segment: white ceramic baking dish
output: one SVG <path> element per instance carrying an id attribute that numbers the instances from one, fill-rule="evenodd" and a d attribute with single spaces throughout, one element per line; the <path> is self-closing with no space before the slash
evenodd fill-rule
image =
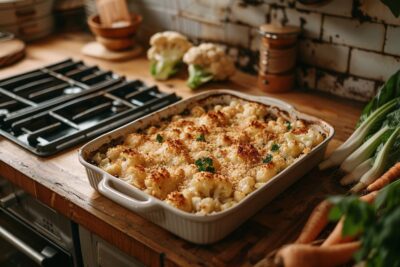
<path id="1" fill-rule="evenodd" d="M 301 177 L 321 161 L 328 143 L 334 133 L 333 127 L 320 119 L 298 112 L 290 105 L 280 100 L 268 97 L 253 96 L 229 90 L 216 90 L 207 92 L 188 98 L 103 135 L 84 145 L 79 152 L 79 160 L 85 167 L 91 186 L 105 196 L 169 231 L 193 243 L 204 244 L 216 242 L 226 236 L 275 197 Z M 108 144 L 113 140 L 119 139 L 129 133 L 157 123 L 162 118 L 181 113 L 188 107 L 206 98 L 214 99 L 215 104 L 229 103 L 233 97 L 237 97 L 245 100 L 252 101 L 275 107 L 293 117 L 303 119 L 319 125 L 326 135 L 325 140 L 317 146 L 308 154 L 301 157 L 261 187 L 250 194 L 240 202 L 231 208 L 211 215 L 196 215 L 182 211 L 166 203 L 107 173 L 90 162 L 90 158 L 99 148 Z"/>

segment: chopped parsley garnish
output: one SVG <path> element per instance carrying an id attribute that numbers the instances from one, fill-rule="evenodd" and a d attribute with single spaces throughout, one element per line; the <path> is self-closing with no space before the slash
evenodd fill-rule
<path id="1" fill-rule="evenodd" d="M 196 165 L 199 171 L 204 171 L 214 173 L 215 171 L 215 169 L 213 165 L 213 161 L 212 159 L 208 157 L 203 157 L 205 158 L 200 158 L 195 161 L 195 165 Z"/>
<path id="2" fill-rule="evenodd" d="M 286 126 L 287 130 L 291 130 L 292 129 L 291 122 L 287 121 L 286 124 Z"/>
<path id="3" fill-rule="evenodd" d="M 272 160 L 273 156 L 271 154 L 267 154 L 265 158 L 263 159 L 263 163 L 270 163 Z"/>
<path id="4" fill-rule="evenodd" d="M 196 139 L 196 141 L 200 141 L 205 142 L 206 141 L 205 138 L 204 134 L 200 134 Z"/>
<path id="5" fill-rule="evenodd" d="M 273 145 L 272 143 L 271 150 L 271 151 L 275 152 L 279 150 L 280 146 L 278 144 L 274 143 Z"/>
<path id="6" fill-rule="evenodd" d="M 156 139 L 157 142 L 162 143 L 164 141 L 163 137 L 159 134 L 157 134 Z"/>

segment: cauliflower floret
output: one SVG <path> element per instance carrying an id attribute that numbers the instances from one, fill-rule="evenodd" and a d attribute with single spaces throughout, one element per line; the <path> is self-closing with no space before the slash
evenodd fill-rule
<path id="1" fill-rule="evenodd" d="M 177 72 L 179 63 L 181 63 L 183 56 L 186 52 L 192 45 L 185 36 L 177 32 L 171 31 L 167 31 L 161 32 L 155 34 L 151 37 L 150 42 L 151 48 L 147 52 L 147 56 L 151 63 L 151 73 L 156 79 L 161 80 L 165 80 Z"/>
<path id="2" fill-rule="evenodd" d="M 224 51 L 221 46 L 215 44 L 209 43 L 204 43 L 198 46 L 190 48 L 184 56 L 183 59 L 184 62 L 189 65 L 189 78 L 187 82 L 188 86 L 193 89 L 198 87 L 203 84 L 212 80 L 225 80 L 235 73 L 235 68 L 234 64 L 232 60 Z"/>

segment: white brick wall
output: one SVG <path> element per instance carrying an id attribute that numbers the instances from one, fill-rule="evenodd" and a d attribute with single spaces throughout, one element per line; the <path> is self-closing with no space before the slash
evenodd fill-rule
<path id="1" fill-rule="evenodd" d="M 317 6 L 305 6 L 294 0 L 265 0 L 261 1 L 237 0 L 136 0 L 130 2 L 131 8 L 143 15 L 145 19 L 139 37 L 146 41 L 153 32 L 165 29 L 180 31 L 195 40 L 204 40 L 227 44 L 230 48 L 228 52 L 235 56 L 239 67 L 256 74 L 258 59 L 258 53 L 261 38 L 257 31 L 260 24 L 269 23 L 296 25 L 302 27 L 302 34 L 299 43 L 299 66 L 297 72 L 298 86 L 317 89 L 345 97 L 361 100 L 366 100 L 374 94 L 379 84 L 386 80 L 389 76 L 400 68 L 400 18 L 395 18 L 388 8 L 378 0 L 332 0 L 323 5 Z"/>
<path id="2" fill-rule="evenodd" d="M 296 4 L 296 8 L 303 10 L 315 11 L 315 12 L 334 15 L 340 16 L 351 17 L 352 13 L 353 1 L 349 0 L 333 0 L 323 5 L 308 5 Z"/>
<path id="3" fill-rule="evenodd" d="M 373 97 L 376 91 L 375 88 L 375 82 L 369 80 L 358 78 L 349 77 L 345 78 L 340 75 L 329 73 L 323 71 L 319 71 L 317 81 L 316 87 L 320 90 L 324 91 L 340 96 L 357 100 L 366 101 Z"/>
<path id="4" fill-rule="evenodd" d="M 386 40 L 384 50 L 385 53 L 391 54 L 395 55 L 400 56 L 400 27 L 391 26 L 387 26 Z"/>
<path id="5" fill-rule="evenodd" d="M 245 47 L 249 47 L 250 28 L 246 26 L 229 23 L 226 23 L 224 27 L 225 31 L 225 42 L 237 46 Z"/>
<path id="6" fill-rule="evenodd" d="M 180 0 L 179 7 L 180 7 L 179 12 L 181 16 L 201 22 L 209 24 L 221 25 L 221 22 L 225 20 L 228 16 L 227 9 L 228 5 L 223 5 L 223 2 L 230 2 L 225 0 L 223 1 L 219 1 L 205 0 L 198 1 Z"/>
<path id="7" fill-rule="evenodd" d="M 244 6 L 240 0 L 234 0 L 231 6 L 231 11 L 229 15 L 229 20 L 232 22 L 237 22 L 249 25 L 254 27 L 258 27 L 258 26 L 266 23 L 266 16 L 270 9 L 270 5 L 263 4 L 256 6 Z"/>
<path id="8" fill-rule="evenodd" d="M 400 68 L 400 59 L 392 56 L 384 55 L 378 53 L 360 50 L 358 49 L 353 49 L 351 54 L 350 65 L 350 74 L 356 75 L 358 76 L 376 80 L 386 80 L 394 73 Z"/>
<path id="9" fill-rule="evenodd" d="M 332 70 L 339 72 L 343 72 L 347 71 L 348 63 L 349 47 L 338 45 L 326 43 L 318 43 L 311 41 L 301 41 L 299 47 L 299 56 L 301 61 L 308 64 L 322 68 Z"/>
<path id="10" fill-rule="evenodd" d="M 359 21 L 351 19 L 335 17 L 325 17 L 323 24 L 323 39 L 324 41 L 356 47 L 368 49 L 376 51 L 381 51 L 384 43 L 385 28 L 383 24 L 374 23 L 366 22 L 360 23 Z"/>
<path id="11" fill-rule="evenodd" d="M 317 13 L 311 12 L 300 11 L 293 8 L 285 8 L 287 9 L 279 8 L 273 8 L 270 13 L 271 23 L 279 23 L 282 21 L 287 20 L 286 23 L 291 25 L 300 26 L 303 31 L 302 35 L 316 39 L 320 37 L 321 29 L 321 25 L 322 15 Z"/>

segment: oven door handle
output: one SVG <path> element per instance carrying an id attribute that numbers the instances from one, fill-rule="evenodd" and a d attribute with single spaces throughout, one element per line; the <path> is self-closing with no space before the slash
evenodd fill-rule
<path id="1" fill-rule="evenodd" d="M 42 267 L 53 266 L 54 262 L 53 259 L 57 256 L 57 251 L 50 247 L 46 246 L 42 251 L 42 253 L 35 250 L 23 241 L 4 228 L 0 226 L 0 237 L 7 241 L 17 249 L 36 263 Z"/>

